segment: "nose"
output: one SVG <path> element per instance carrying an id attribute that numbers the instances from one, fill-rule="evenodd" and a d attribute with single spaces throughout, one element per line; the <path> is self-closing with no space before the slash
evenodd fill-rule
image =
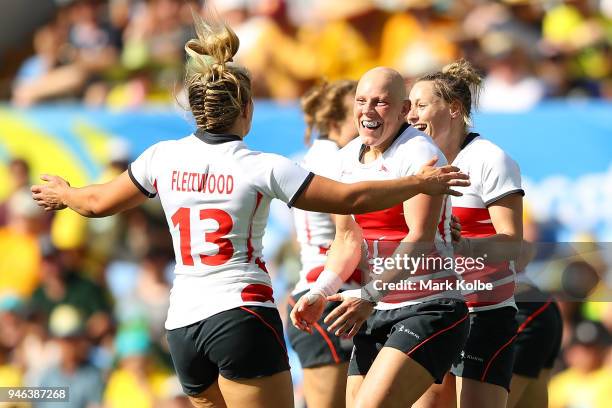
<path id="1" fill-rule="evenodd" d="M 368 116 L 368 117 L 372 117 L 376 114 L 376 110 L 375 109 L 376 105 L 373 101 L 369 101 L 363 105 L 362 108 L 362 114 L 364 114 Z"/>

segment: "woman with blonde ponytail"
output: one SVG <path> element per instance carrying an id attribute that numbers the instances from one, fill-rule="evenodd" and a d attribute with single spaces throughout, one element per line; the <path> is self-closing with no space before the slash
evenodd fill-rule
<path id="1" fill-rule="evenodd" d="M 470 332 L 459 359 L 453 366 L 441 386 L 433 386 L 414 406 L 419 408 L 452 407 L 457 402 L 461 408 L 506 408 L 514 360 L 514 341 L 517 332 L 516 307 L 514 297 L 515 279 L 514 262 L 520 255 L 523 236 L 522 223 L 522 187 L 519 167 L 501 148 L 477 134 L 470 132 L 472 106 L 476 104 L 481 78 L 468 61 L 462 60 L 447 66 L 441 71 L 418 78 L 410 93 L 411 108 L 406 120 L 414 127 L 429 134 L 451 163 L 470 175 L 471 185 L 461 189 L 463 196 L 452 198 L 453 216 L 459 219 L 462 231 L 454 252 L 458 260 L 481 260 L 480 267 L 476 266 L 461 268 L 462 279 L 469 284 L 482 283 L 489 286 L 463 293 L 470 311 Z"/>
<path id="2" fill-rule="evenodd" d="M 158 195 L 168 223 L 176 255 L 175 276 L 170 296 L 170 305 L 165 325 L 170 352 L 183 389 L 195 407 L 293 407 L 293 392 L 281 321 L 273 299 L 271 280 L 262 257 L 262 240 L 272 198 L 277 198 L 292 206 L 306 210 L 342 214 L 368 212 L 390 207 L 420 193 L 435 195 L 455 193 L 449 188 L 467 184 L 467 176 L 459 173 L 451 165 L 433 169 L 433 159 L 417 175 L 389 181 L 342 184 L 314 174 L 282 156 L 249 150 L 243 140 L 251 128 L 253 109 L 250 77 L 245 69 L 233 63 L 232 59 L 239 47 L 239 39 L 229 26 L 217 21 L 207 21 L 195 16 L 197 38 L 186 43 L 188 58 L 185 82 L 190 106 L 197 128 L 194 133 L 180 139 L 163 141 L 148 148 L 130 165 L 127 171 L 108 183 L 74 188 L 59 176 L 43 175 L 44 184 L 32 187 L 33 198 L 46 210 L 60 210 L 68 207 L 86 217 L 103 217 L 134 207 Z"/>

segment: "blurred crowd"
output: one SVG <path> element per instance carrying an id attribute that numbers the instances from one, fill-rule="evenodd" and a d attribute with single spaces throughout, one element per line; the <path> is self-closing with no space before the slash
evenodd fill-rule
<path id="1" fill-rule="evenodd" d="M 23 107 L 50 100 L 78 99 L 90 105 L 120 108 L 135 107 L 147 103 L 170 103 L 181 98 L 185 41 L 193 36 L 191 11 L 206 14 L 214 10 L 236 30 L 242 43 L 236 61 L 248 67 L 252 74 L 255 96 L 283 101 L 297 98 L 318 79 L 357 79 L 372 66 L 383 65 L 397 68 L 408 80 L 437 69 L 461 56 L 467 58 L 483 72 L 486 80 L 480 106 L 483 110 L 514 111 L 529 108 L 545 98 L 584 97 L 612 99 L 612 0 L 261 0 L 61 0 L 57 0 L 56 17 L 33 33 L 33 54 L 23 62 L 14 77 L 11 103 Z"/>
<path id="2" fill-rule="evenodd" d="M 13 158 L 9 166 L 11 193 L 0 205 L 0 247 L 4 251 L 0 261 L 0 386 L 69 386 L 71 407 L 140 408 L 177 408 L 190 406 L 174 374 L 165 336 L 164 325 L 173 274 L 174 255 L 165 219 L 158 199 L 150 200 L 144 205 L 119 215 L 101 219 L 85 219 L 70 211 L 46 213 L 36 206 L 29 193 L 29 186 L 33 180 L 27 162 Z M 566 244 L 565 248 L 574 247 L 581 256 L 558 256 L 554 262 L 543 262 L 537 258 L 530 265 L 530 277 L 553 292 L 561 291 L 573 301 L 560 301 L 564 324 L 563 348 L 556 365 L 550 387 L 551 407 L 606 408 L 612 398 L 612 263 L 609 243 L 586 243 L 580 248 L 577 243 Z M 274 296 L 283 316 L 287 297 L 299 275 L 299 250 L 295 239 L 288 239 L 274 250 L 275 255 L 266 260 L 274 285 Z M 555 242 L 556 225 L 536 223 L 527 210 L 525 216 L 525 238 L 534 242 Z M 108 164 L 100 181 L 113 177 L 127 168 L 127 161 L 117 156 Z M 291 354 L 298 407 L 301 390 L 299 361 Z M 551 244 L 543 244 L 538 252 L 545 252 Z M 15 406 L 0 402 L 0 407 Z"/>

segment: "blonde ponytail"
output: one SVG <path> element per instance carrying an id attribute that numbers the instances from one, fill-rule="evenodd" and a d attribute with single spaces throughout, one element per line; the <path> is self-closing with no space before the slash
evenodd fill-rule
<path id="1" fill-rule="evenodd" d="M 231 27 L 217 19 L 207 20 L 192 12 L 197 38 L 188 41 L 184 47 L 188 57 L 185 82 L 188 92 L 190 107 L 198 127 L 212 133 L 224 133 L 229 129 L 251 100 L 251 84 L 250 77 L 246 69 L 232 62 L 233 58 L 239 49 L 239 39 Z"/>

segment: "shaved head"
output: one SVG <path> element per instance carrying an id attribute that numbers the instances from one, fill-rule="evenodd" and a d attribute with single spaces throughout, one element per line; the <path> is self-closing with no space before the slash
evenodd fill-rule
<path id="1" fill-rule="evenodd" d="M 368 88 L 376 87 L 381 90 L 386 90 L 393 99 L 399 103 L 403 103 L 406 97 L 406 89 L 403 78 L 399 72 L 391 68 L 385 67 L 376 67 L 366 72 L 361 78 L 358 84 L 358 93 L 360 87 L 364 90 Z"/>
<path id="2" fill-rule="evenodd" d="M 365 73 L 360 80 L 357 87 L 354 110 L 354 117 L 363 145 L 379 147 L 384 151 L 405 122 L 405 117 L 409 110 L 410 102 L 406 100 L 406 88 L 402 76 L 395 70 L 385 67 L 377 67 Z"/>

